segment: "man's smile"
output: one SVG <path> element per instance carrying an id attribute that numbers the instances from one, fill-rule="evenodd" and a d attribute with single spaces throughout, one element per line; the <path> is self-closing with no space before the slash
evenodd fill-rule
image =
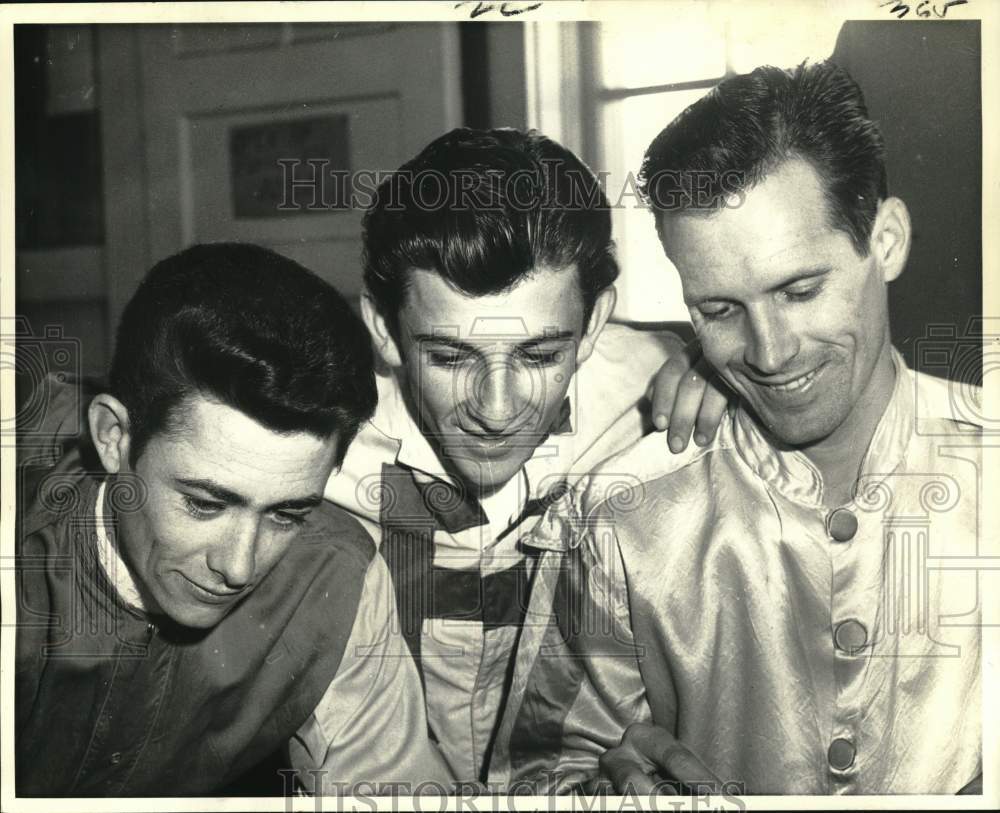
<path id="1" fill-rule="evenodd" d="M 764 397 L 783 404 L 800 399 L 811 392 L 827 367 L 829 362 L 823 362 L 804 373 L 780 376 L 774 379 L 761 380 L 747 375 L 748 380 L 757 388 Z"/>
<path id="2" fill-rule="evenodd" d="M 226 604 L 231 602 L 237 597 L 247 591 L 247 588 L 237 590 L 213 589 L 208 588 L 181 573 L 182 578 L 192 587 L 191 592 L 195 594 L 201 602 L 213 604 Z"/>

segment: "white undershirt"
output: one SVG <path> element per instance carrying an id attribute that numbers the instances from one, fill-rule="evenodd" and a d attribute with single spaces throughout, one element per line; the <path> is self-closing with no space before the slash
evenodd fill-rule
<path id="1" fill-rule="evenodd" d="M 525 472 L 523 468 L 497 491 L 490 496 L 480 497 L 479 502 L 487 517 L 488 535 L 487 547 L 491 547 L 497 539 L 521 515 L 527 501 L 527 481 Z"/>
<path id="2" fill-rule="evenodd" d="M 102 481 L 98 491 L 95 509 L 98 542 L 97 549 L 99 561 L 109 580 L 114 587 L 119 597 L 129 606 L 144 611 L 145 609 L 141 596 L 130 571 L 120 556 L 115 545 L 109 539 L 104 520 L 103 508 L 106 485 L 106 481 Z"/>

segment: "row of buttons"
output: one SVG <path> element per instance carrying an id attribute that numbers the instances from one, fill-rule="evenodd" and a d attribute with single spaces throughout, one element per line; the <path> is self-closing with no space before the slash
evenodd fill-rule
<path id="1" fill-rule="evenodd" d="M 851 655 L 856 654 L 867 645 L 867 630 L 862 623 L 854 619 L 848 619 L 838 624 L 834 631 L 834 642 L 837 648 L 843 652 Z M 831 538 L 838 542 L 848 542 L 856 535 L 858 528 L 858 521 L 856 517 L 848 508 L 837 508 L 829 513 L 826 520 L 827 530 Z"/>
<path id="2" fill-rule="evenodd" d="M 834 632 L 834 643 L 839 650 L 849 655 L 856 655 L 867 645 L 867 630 L 862 623 L 854 619 L 848 619 L 836 625 Z M 829 513 L 826 522 L 828 534 L 834 541 L 844 543 L 853 539 L 858 529 L 858 518 L 847 508 L 837 508 Z M 837 771 L 846 771 L 853 765 L 856 757 L 856 749 L 853 743 L 845 738 L 835 738 L 830 745 L 827 756 L 830 767 Z"/>

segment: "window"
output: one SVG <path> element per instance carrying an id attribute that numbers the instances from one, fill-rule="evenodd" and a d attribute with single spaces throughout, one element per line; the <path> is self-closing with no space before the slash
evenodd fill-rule
<path id="1" fill-rule="evenodd" d="M 824 58 L 832 53 L 841 21 L 821 14 L 798 16 L 777 26 L 755 3 L 741 11 L 728 6 L 722 11 L 707 5 L 637 4 L 615 18 L 591 23 L 527 24 L 528 123 L 579 153 L 595 172 L 601 173 L 613 208 L 613 226 L 622 273 L 615 319 L 638 321 L 688 321 L 678 276 L 657 241 L 651 214 L 638 202 L 636 181 L 644 152 L 653 138 L 669 121 L 729 74 L 746 72 L 763 63 L 788 67 L 808 58 Z"/>
<path id="2" fill-rule="evenodd" d="M 671 263 L 664 255 L 655 233 L 652 214 L 641 205 L 636 195 L 638 171 L 648 144 L 669 121 L 707 92 L 728 73 L 726 40 L 713 29 L 706 13 L 678 22 L 671 20 L 656 22 L 630 19 L 591 25 L 596 80 L 594 90 L 595 168 L 607 172 L 607 192 L 613 208 L 613 226 L 622 273 L 616 318 L 640 321 L 688 321 L 688 315 L 682 299 L 680 281 Z"/>

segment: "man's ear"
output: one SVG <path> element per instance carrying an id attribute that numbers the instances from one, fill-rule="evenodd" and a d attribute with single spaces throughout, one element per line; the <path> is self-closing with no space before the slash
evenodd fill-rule
<path id="1" fill-rule="evenodd" d="M 592 353 L 596 342 L 614 309 L 617 297 L 616 289 L 613 285 L 606 288 L 598 294 L 585 332 L 581 339 L 577 355 L 577 364 L 583 363 Z"/>
<path id="2" fill-rule="evenodd" d="M 127 469 L 129 465 L 130 436 L 128 411 L 124 405 L 114 397 L 106 393 L 102 393 L 93 398 L 88 409 L 88 419 L 92 439 L 105 470 L 110 473 L 118 473 Z"/>
<path id="3" fill-rule="evenodd" d="M 878 264 L 883 280 L 888 283 L 898 278 L 903 271 L 908 257 L 912 237 L 910 216 L 905 204 L 900 198 L 890 197 L 880 203 L 877 211 L 870 242 L 870 252 Z"/>
<path id="4" fill-rule="evenodd" d="M 384 318 L 377 307 L 369 292 L 365 291 L 361 295 L 360 302 L 362 318 L 370 334 L 377 353 L 385 364 L 391 367 L 398 367 L 402 365 L 401 354 Z"/>

